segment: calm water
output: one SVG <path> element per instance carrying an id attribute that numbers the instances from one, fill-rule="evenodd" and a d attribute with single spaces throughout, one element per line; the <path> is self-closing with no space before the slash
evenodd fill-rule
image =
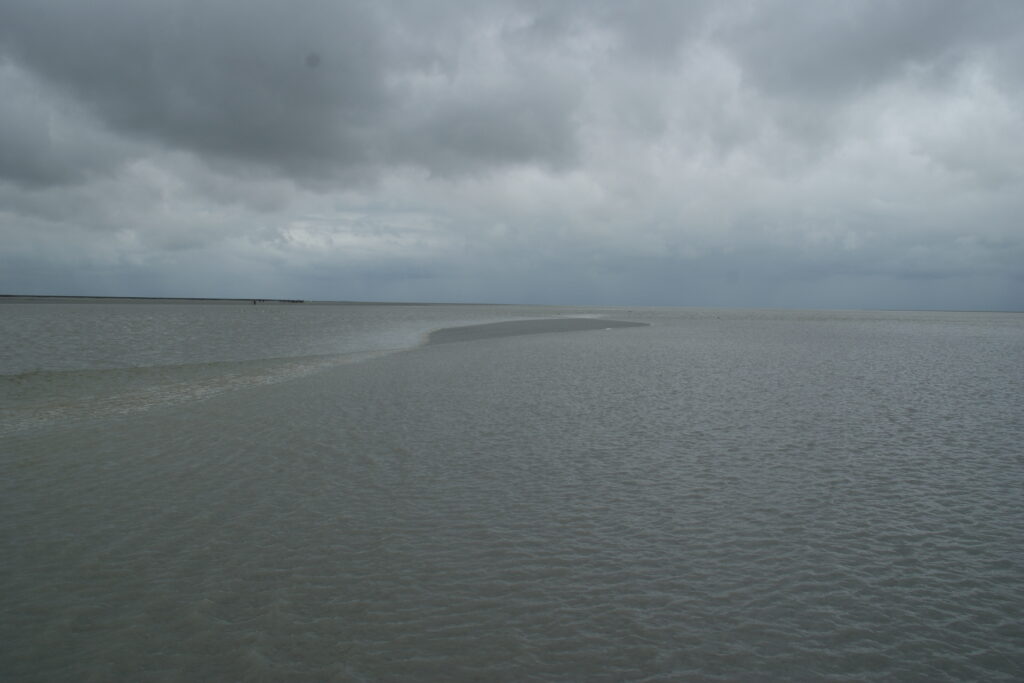
<path id="1" fill-rule="evenodd" d="M 45 681 L 330 680 L 1021 680 L 1024 675 L 1024 321 L 1022 314 L 452 307 L 3 304 L 0 312 L 0 679 Z M 642 327 L 497 338 L 418 347 L 426 332 L 443 327 L 558 315 L 589 315 L 650 324 Z"/>

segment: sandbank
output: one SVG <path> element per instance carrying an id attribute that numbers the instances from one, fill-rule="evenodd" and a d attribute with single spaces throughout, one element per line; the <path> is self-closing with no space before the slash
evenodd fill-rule
<path id="1" fill-rule="evenodd" d="M 630 327 L 648 326 L 648 323 L 642 323 L 593 318 L 571 318 L 567 317 L 512 321 L 439 329 L 430 333 L 427 338 L 427 345 L 456 342 L 472 341 L 492 338 L 547 333 Z"/>

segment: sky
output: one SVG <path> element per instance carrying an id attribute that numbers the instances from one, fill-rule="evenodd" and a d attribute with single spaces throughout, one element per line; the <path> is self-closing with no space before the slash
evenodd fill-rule
<path id="1" fill-rule="evenodd" d="M 1009 0 L 682 1 L 378 0 L 0 0 L 0 294 L 171 296 L 652 306 L 1024 310 L 1024 2 Z"/>

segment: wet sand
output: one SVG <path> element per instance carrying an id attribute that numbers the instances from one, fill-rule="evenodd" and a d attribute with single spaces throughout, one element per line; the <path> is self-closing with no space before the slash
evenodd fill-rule
<path id="1" fill-rule="evenodd" d="M 513 321 L 449 328 L 434 331 L 428 335 L 427 344 L 436 344 L 469 341 L 501 337 L 548 333 L 630 327 L 649 326 L 645 323 L 641 323 L 593 318 L 550 318 L 544 319 Z"/>

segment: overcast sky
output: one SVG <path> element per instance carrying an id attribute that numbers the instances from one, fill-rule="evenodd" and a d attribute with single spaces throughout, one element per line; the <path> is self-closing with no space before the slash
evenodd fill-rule
<path id="1" fill-rule="evenodd" d="M 631 2 L 244 0 L 0 0 L 0 293 L 294 298 L 340 300 L 477 301 L 567 304 L 751 306 L 850 308 L 1024 309 L 1024 3 L 1018 0 Z"/>

